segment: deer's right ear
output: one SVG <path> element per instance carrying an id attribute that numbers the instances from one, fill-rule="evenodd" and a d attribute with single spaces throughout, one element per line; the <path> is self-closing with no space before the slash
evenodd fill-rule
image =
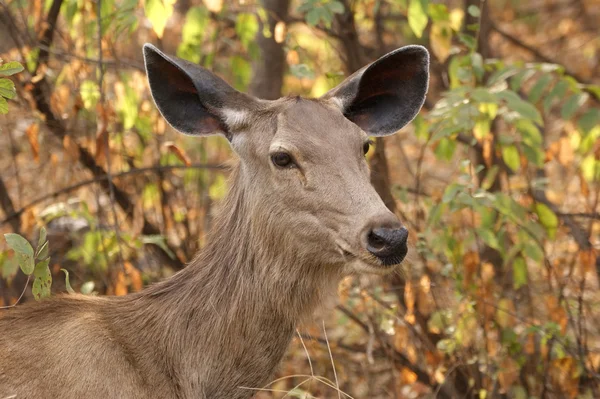
<path id="1" fill-rule="evenodd" d="M 205 135 L 217 133 L 221 133 L 231 140 L 231 136 L 237 125 L 244 124 L 245 116 L 257 106 L 258 100 L 234 89 L 220 78 L 204 68 L 184 60 L 166 55 L 152 45 L 146 43 L 143 48 L 145 65 L 152 97 L 162 115 L 171 126 L 182 133 L 193 135 Z"/>

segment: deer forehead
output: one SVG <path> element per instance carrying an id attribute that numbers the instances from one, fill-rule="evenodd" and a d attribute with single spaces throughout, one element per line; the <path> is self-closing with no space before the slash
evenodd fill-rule
<path id="1" fill-rule="evenodd" d="M 285 148 L 292 146 L 295 150 L 308 155 L 318 156 L 327 154 L 330 156 L 347 152 L 353 156 L 361 156 L 359 149 L 368 136 L 358 126 L 351 122 L 336 108 L 323 101 L 298 98 L 290 104 L 277 115 L 277 128 L 271 143 L 271 147 L 280 145 Z"/>

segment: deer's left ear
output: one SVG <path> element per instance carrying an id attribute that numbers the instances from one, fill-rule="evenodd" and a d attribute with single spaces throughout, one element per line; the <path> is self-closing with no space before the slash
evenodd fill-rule
<path id="1" fill-rule="evenodd" d="M 354 73 L 339 85 L 325 94 L 322 98 L 330 100 L 340 108 L 346 117 L 372 136 L 382 136 L 389 135 L 397 131 L 408 123 L 416 116 L 423 105 L 428 88 L 429 70 L 429 53 L 424 47 L 414 45 L 400 48 L 383 56 L 371 64 Z"/>

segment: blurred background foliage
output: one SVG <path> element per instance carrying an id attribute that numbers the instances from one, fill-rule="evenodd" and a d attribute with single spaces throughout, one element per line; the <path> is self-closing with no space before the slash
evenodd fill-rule
<path id="1" fill-rule="evenodd" d="M 279 0 L 0 0 L 0 232 L 19 234 L 38 245 L 36 249 L 10 235 L 12 243 L 27 253 L 23 255 L 0 243 L 0 300 L 7 306 L 22 301 L 49 294 L 48 278 L 54 278 L 51 292 L 78 291 L 91 294 L 122 295 L 177 272 L 204 244 L 213 206 L 226 192 L 230 148 L 222 137 L 199 139 L 176 134 L 163 120 L 152 103 L 144 73 L 141 46 L 146 42 L 215 71 L 238 89 L 269 99 L 290 94 L 319 96 L 365 64 L 404 44 L 423 44 L 432 54 L 430 91 L 425 106 L 413 123 L 395 135 L 379 140 L 368 155 L 373 183 L 389 208 L 396 212 L 411 231 L 412 249 L 403 271 L 384 278 L 348 278 L 339 286 L 340 305 L 317 316 L 319 322 L 302 324 L 275 381 L 257 397 L 452 398 L 600 398 L 600 296 L 598 290 L 600 234 L 600 3 L 596 0 Z M 33 294 L 18 260 L 32 261 L 41 260 L 34 273 L 33 262 L 26 267 L 39 283 Z M 61 268 L 69 272 L 72 287 L 66 284 Z"/>

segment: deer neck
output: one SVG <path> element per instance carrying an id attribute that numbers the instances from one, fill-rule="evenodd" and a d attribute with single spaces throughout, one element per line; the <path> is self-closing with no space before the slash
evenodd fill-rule
<path id="1" fill-rule="evenodd" d="M 283 356 L 298 322 L 311 314 L 327 293 L 333 291 L 339 280 L 323 265 L 311 264 L 308 258 L 293 250 L 289 235 L 273 226 L 257 226 L 257 221 L 250 211 L 246 196 L 234 176 L 233 188 L 214 220 L 213 228 L 206 246 L 186 268 L 168 280 L 157 284 L 133 298 L 131 304 L 139 308 L 134 321 L 136 330 L 148 335 L 146 340 L 151 349 L 155 345 L 157 356 L 169 359 L 164 364 L 172 365 L 173 370 L 164 370 L 165 374 L 176 375 L 183 398 L 189 395 L 214 398 L 247 398 L 257 392 L 247 388 L 260 388 L 266 384 Z"/>

